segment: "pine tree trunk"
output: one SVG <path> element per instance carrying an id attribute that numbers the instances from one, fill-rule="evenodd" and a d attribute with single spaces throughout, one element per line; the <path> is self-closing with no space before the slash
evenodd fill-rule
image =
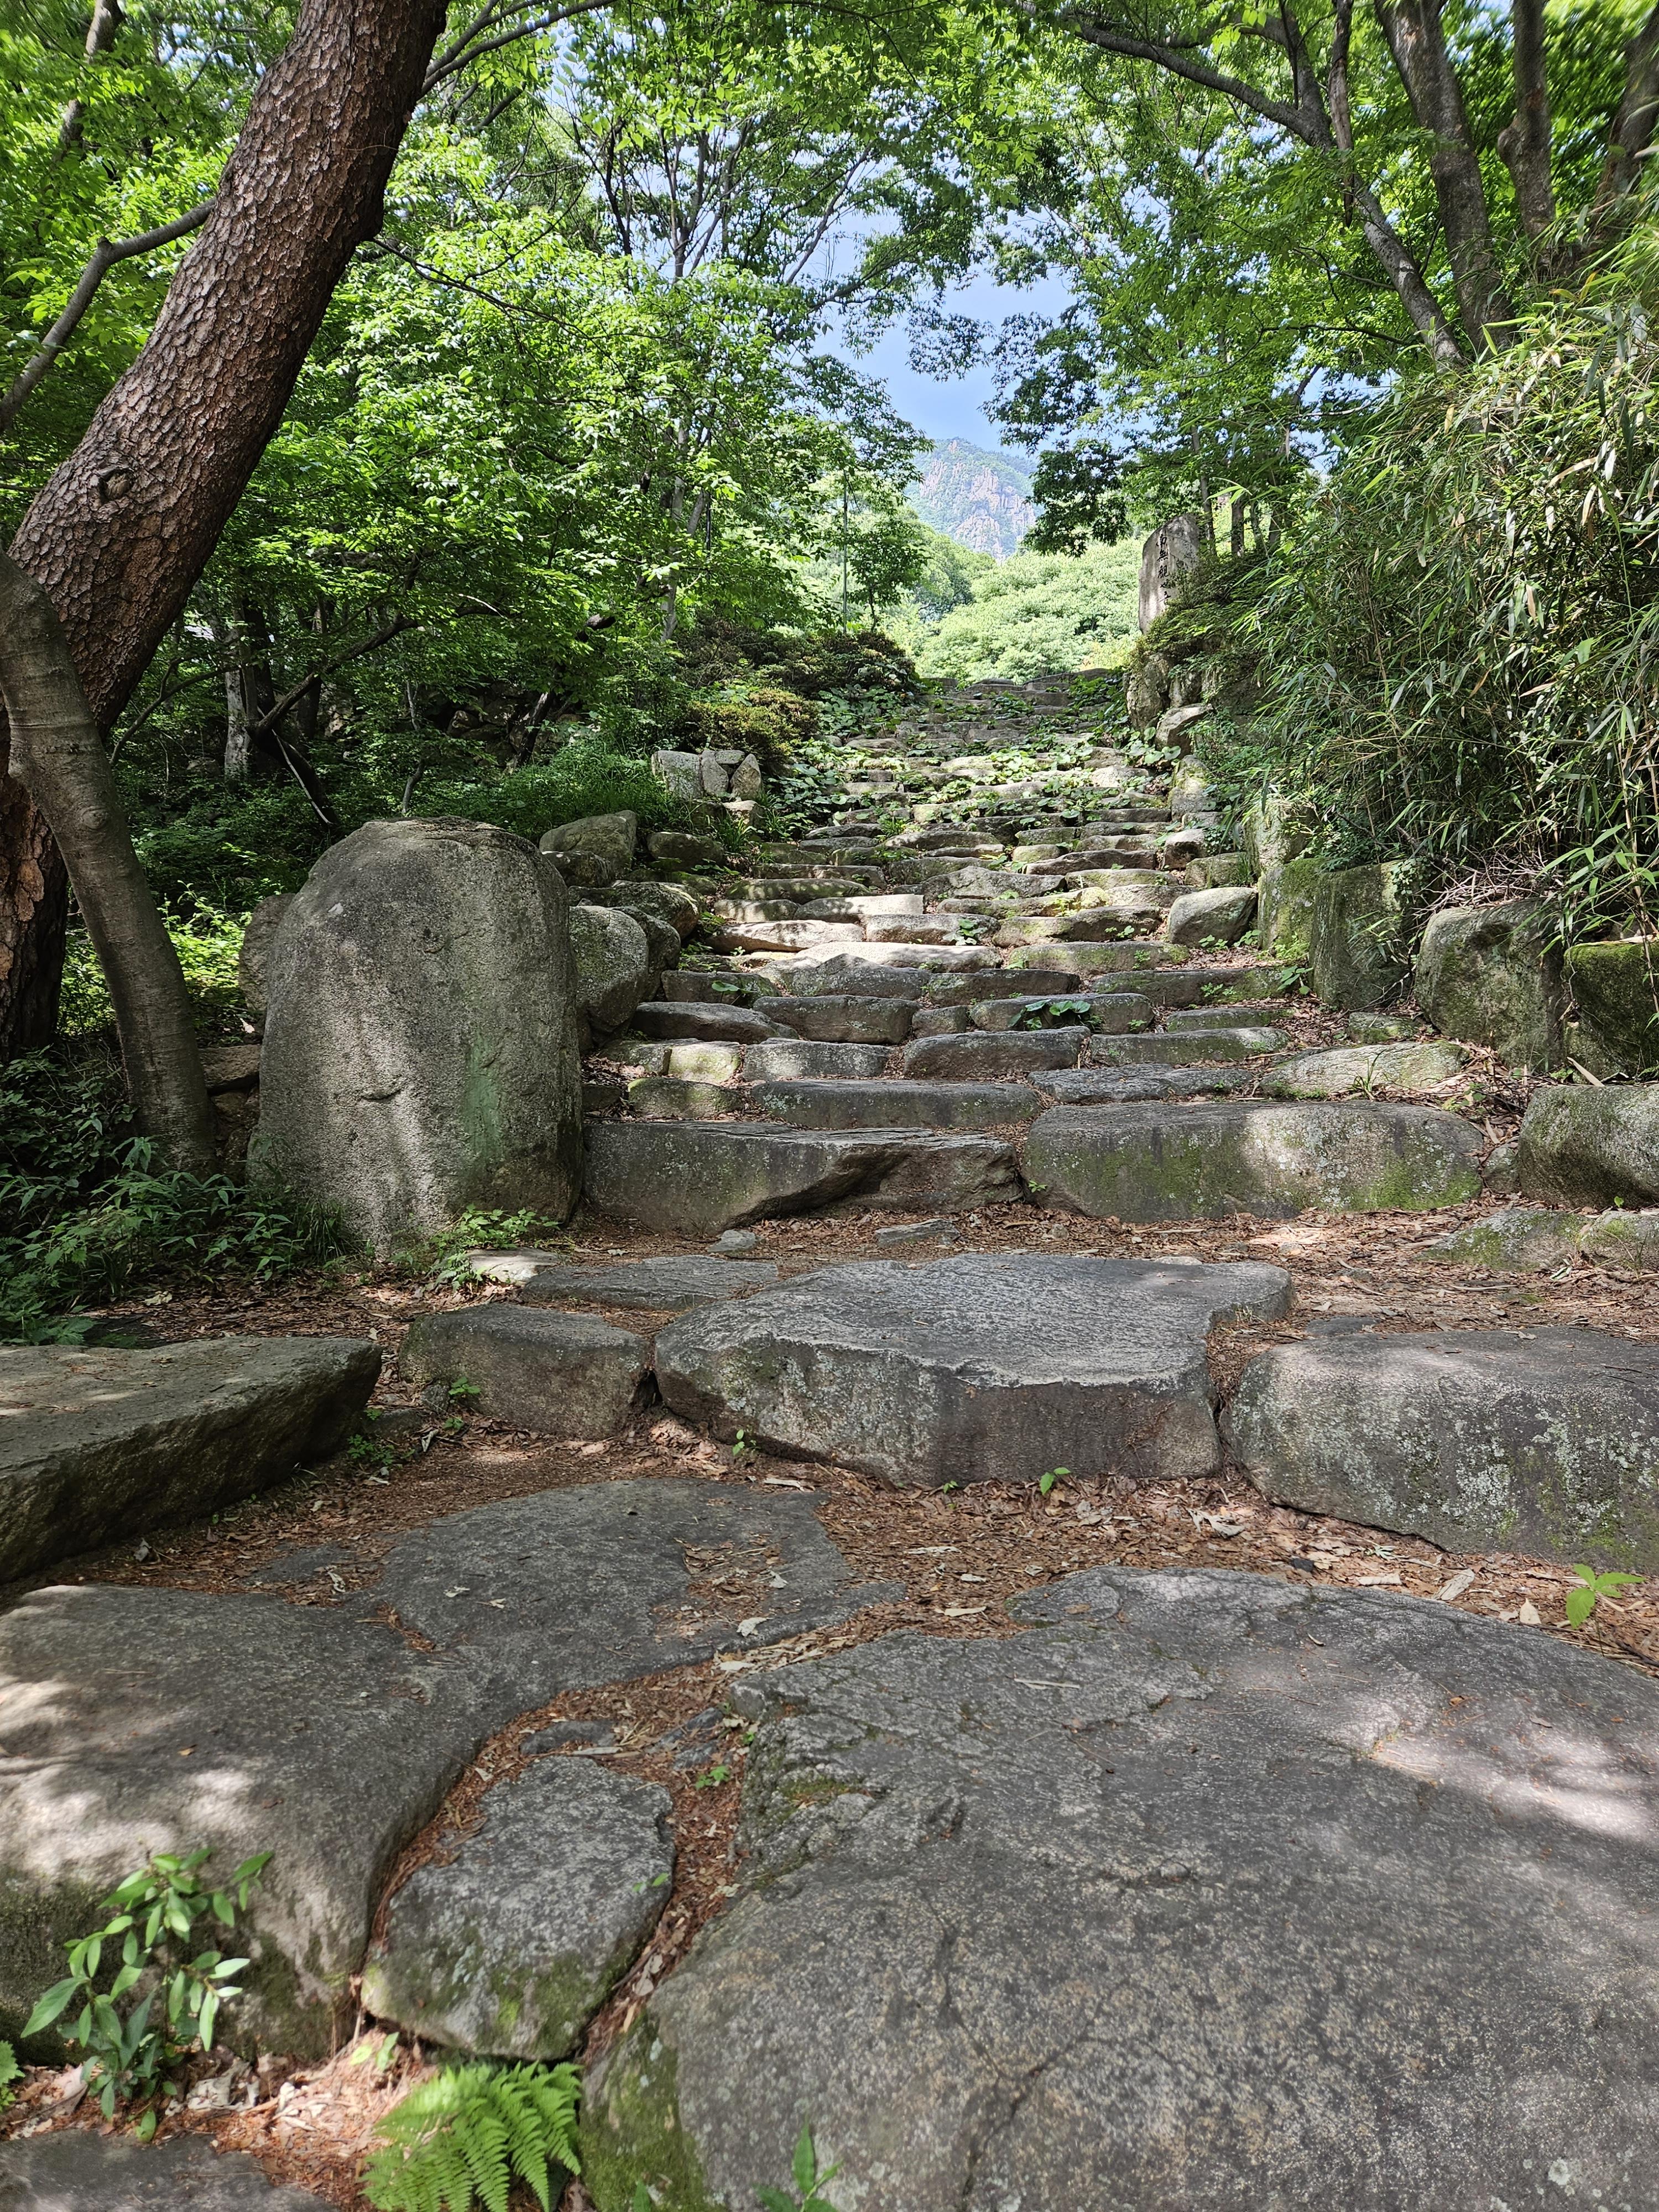
<path id="1" fill-rule="evenodd" d="M 13 777 L 23 779 L 42 815 L 50 821 L 112 993 L 129 1090 L 142 1127 L 166 1164 L 206 1176 L 216 1166 L 214 1125 L 182 969 L 137 860 L 106 750 L 85 698 L 66 641 L 46 592 L 9 556 L 0 552 L 0 685 L 12 733 Z"/>
<path id="2" fill-rule="evenodd" d="M 109 730 L 185 602 L 279 421 L 332 294 L 356 248 L 381 228 L 384 190 L 446 12 L 441 0 L 304 0 L 292 40 L 262 82 L 222 176 L 213 210 L 174 277 L 145 347 L 100 405 L 83 438 L 33 502 L 11 549 L 15 559 L 46 591 L 60 620 L 96 726 Z M 51 841 L 34 809 L 11 805 L 0 808 L 0 1058 L 39 1037 L 61 957 L 64 891 L 62 866 L 39 862 Z"/>

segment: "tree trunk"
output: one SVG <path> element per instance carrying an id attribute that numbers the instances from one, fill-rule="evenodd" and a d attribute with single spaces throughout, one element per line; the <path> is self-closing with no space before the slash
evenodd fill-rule
<path id="1" fill-rule="evenodd" d="M 166 1164 L 206 1176 L 216 1167 L 214 1126 L 183 973 L 137 857 L 107 754 L 88 707 L 60 624 L 44 591 L 10 557 L 0 553 L 0 684 L 12 733 L 13 777 L 23 780 L 66 859 L 81 908 L 111 989 L 130 1091 L 140 1123 Z"/>
<path id="2" fill-rule="evenodd" d="M 198 243 L 179 267 L 145 347 L 100 406 L 84 437 L 33 502 L 11 550 L 16 561 L 46 592 L 59 617 L 96 724 L 110 728 L 186 600 L 280 419 L 331 295 L 356 248 L 381 227 L 384 189 L 444 19 L 443 0 L 303 0 L 294 37 L 258 89 Z M 12 808 L 0 823 L 9 840 L 0 854 L 0 1058 L 38 1031 L 42 975 L 56 976 L 52 939 L 64 927 L 61 869 L 33 896 L 27 856 L 46 835 L 32 810 Z"/>
<path id="3" fill-rule="evenodd" d="M 1651 143 L 1659 112 L 1659 6 L 1655 7 L 1626 51 L 1626 82 L 1610 133 L 1609 145 L 1591 217 L 1591 237 L 1603 238 L 1620 227 L 1633 206 L 1644 156 Z"/>
<path id="4" fill-rule="evenodd" d="M 1444 42 L 1439 0 L 1376 0 L 1376 12 L 1417 122 L 1431 137 L 1430 164 L 1464 330 L 1476 353 L 1508 343 L 1515 319 L 1492 241 L 1479 158 L 1471 139 L 1462 90 Z"/>
<path id="5" fill-rule="evenodd" d="M 1498 135 L 1498 147 L 1512 178 L 1522 227 L 1529 240 L 1536 243 L 1556 219 L 1552 166 L 1552 118 L 1547 91 L 1544 0 L 1512 0 L 1512 37 L 1516 110 L 1514 120 Z"/>

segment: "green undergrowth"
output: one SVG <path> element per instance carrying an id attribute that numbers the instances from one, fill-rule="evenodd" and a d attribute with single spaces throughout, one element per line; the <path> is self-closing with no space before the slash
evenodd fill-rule
<path id="1" fill-rule="evenodd" d="M 565 2176 L 581 2171 L 574 2137 L 580 2080 L 573 2064 L 495 2066 L 478 2063 L 449 2066 L 406 2095 L 380 2124 L 380 2147 L 370 2154 L 363 2175 L 364 2194 L 378 2212 L 471 2212 L 476 2204 L 490 2212 L 507 2212 L 516 2184 L 528 2191 L 544 2212 L 557 2197 Z"/>
<path id="2" fill-rule="evenodd" d="M 235 1278 L 268 1281 L 325 1261 L 349 1248 L 338 1217 L 276 1191 L 251 1192 L 222 1176 L 202 1177 L 157 1166 L 149 1141 L 136 1133 L 113 1054 L 100 1038 L 77 1050 L 62 1048 L 21 1056 L 0 1071 L 0 1340 L 83 1340 L 90 1325 L 84 1311 L 147 1289 Z"/>

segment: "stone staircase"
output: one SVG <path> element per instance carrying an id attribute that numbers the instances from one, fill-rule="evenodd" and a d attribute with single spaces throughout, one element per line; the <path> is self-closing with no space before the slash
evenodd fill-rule
<path id="1" fill-rule="evenodd" d="M 410 1299 L 399 1386 L 452 1425 L 453 1406 L 599 1458 L 479 1503 L 459 1482 L 416 1524 L 306 1534 L 228 1591 L 76 1577 L 0 1607 L 0 2024 L 12 2033 L 99 1894 L 156 1844 L 271 1853 L 240 2027 L 325 2069 L 366 2014 L 419 2049 L 583 2063 L 580 2208 L 737 2212 L 781 2183 L 805 2121 L 840 2203 L 881 2212 L 1118 2211 L 1659 2203 L 1656 2118 L 1659 1687 L 1566 1638 L 1460 1609 L 1474 1567 L 1407 1595 L 1392 1565 L 1338 1586 L 1303 1552 L 1226 1553 L 1265 1498 L 1310 1516 L 1285 1543 L 1395 1533 L 1471 1559 L 1659 1560 L 1659 1346 L 1589 1327 L 1437 1329 L 1301 1309 L 1286 1259 L 1295 1237 L 1464 1206 L 1504 1172 L 1486 1128 L 1458 1110 L 1466 1055 L 1398 1016 L 1318 1014 L 1241 945 L 1253 902 L 1189 769 L 1106 741 L 1085 693 L 1049 683 L 970 686 L 848 748 L 839 800 L 736 878 L 690 838 L 654 840 L 654 879 L 571 868 L 672 956 L 660 988 L 589 1059 L 582 1249 L 475 1254 L 488 1288 Z M 0 2206 L 283 2208 L 316 2202 L 180 2137 L 137 2180 L 121 2138 L 61 2132 L 0 2144 Z M 102 1483 L 108 1533 L 129 1525 L 102 1428 L 65 1462 L 54 1348 L 15 1407 L 1 1476 L 53 1504 Z M 1158 1492 L 1221 1551 L 1131 1565 L 1112 1533 L 1124 1498 Z M 107 1426 L 156 1352 L 119 1352 L 79 1377 Z M 848 1528 L 879 1499 L 909 1522 L 866 1572 Z M 1565 1212 L 1525 1231 L 1553 1265 L 1597 1229 Z M 1050 1571 L 1036 1557 L 1038 1516 L 1098 1540 Z M 1490 1212 L 1439 1241 L 1512 1247 Z M 58 1558 L 46 1517 L 17 1572 Z M 741 1824 L 707 1816 L 742 1772 Z"/>

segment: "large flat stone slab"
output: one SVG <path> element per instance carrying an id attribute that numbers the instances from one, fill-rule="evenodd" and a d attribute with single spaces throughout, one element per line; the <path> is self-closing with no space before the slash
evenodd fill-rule
<path id="1" fill-rule="evenodd" d="M 887 2212 L 1394 2212 L 1646 2203 L 1659 2194 L 1659 2030 L 1649 1997 L 1659 1969 L 1659 1688 L 1631 1671 L 1534 1633 L 1395 1595 L 1307 1590 L 1257 1575 L 1102 1569 L 1066 1578 L 1014 1607 L 1029 1632 L 1002 1640 L 899 1636 L 741 1684 L 737 1701 L 760 1725 L 745 1783 L 746 1887 L 587 2081 L 583 2180 L 603 2212 L 624 2212 L 637 2181 L 678 2206 L 747 2205 L 780 2173 L 805 2116 L 841 2202 Z"/>
<path id="2" fill-rule="evenodd" d="M 1361 1102 L 1261 1103 L 1199 1102 L 1171 1114 L 1155 1104 L 1056 1108 L 1033 1124 L 1027 1145 L 1025 1175 L 1047 1203 L 1066 1205 L 1092 1217 L 1146 1221 L 1224 1218 L 1237 1212 L 1281 1218 L 1310 1208 L 1336 1211 L 1424 1210 L 1462 1203 L 1480 1194 L 1481 1135 L 1473 1126 L 1438 1109 Z"/>
<path id="3" fill-rule="evenodd" d="M 202 2136 L 175 2136 L 157 2145 L 140 2146 L 130 2135 L 109 2136 L 81 2129 L 0 2144 L 0 2212 L 326 2212 L 324 2200 L 299 2189 L 272 2185 L 252 2156 L 220 2153 Z"/>
<path id="4" fill-rule="evenodd" d="M 787 1031 L 755 1008 L 732 1004 L 676 1000 L 644 1002 L 635 1008 L 631 1025 L 649 1039 L 753 1043 L 787 1035 Z"/>
<path id="5" fill-rule="evenodd" d="M 552 1255 L 502 1255 L 542 1261 L 514 1277 L 501 1274 L 497 1279 L 518 1280 L 524 1304 L 589 1304 L 647 1310 L 685 1311 L 696 1306 L 743 1296 L 777 1283 L 779 1269 L 774 1262 L 676 1255 L 640 1261 L 576 1264 L 556 1261 Z"/>
<path id="6" fill-rule="evenodd" d="M 544 1492 L 453 1514 L 394 1545 L 363 1606 L 391 1605 L 402 1624 L 462 1664 L 496 1725 L 569 1689 L 618 1681 L 705 1659 L 716 1650 L 768 1644 L 834 1621 L 893 1594 L 890 1585 L 861 1585 L 817 1520 L 810 1494 L 690 1480 L 635 1480 Z"/>
<path id="7" fill-rule="evenodd" d="M 0 2034 L 15 2039 L 36 1996 L 61 1972 L 63 1941 L 86 1933 L 100 1899 L 149 1851 L 213 1846 L 210 1871 L 223 1874 L 258 1850 L 273 1854 L 248 1922 L 253 1960 L 236 2021 L 275 2050 L 325 2054 L 351 2021 L 350 1979 L 362 1958 L 380 1889 L 398 1851 L 432 1815 L 488 1730 L 466 1670 L 414 1650 L 391 1627 L 358 1617 L 369 1608 L 289 1606 L 279 1599 L 88 1584 L 37 1589 L 0 1619 Z"/>
<path id="8" fill-rule="evenodd" d="M 1081 1024 L 1103 1034 L 1120 1034 L 1151 1025 L 1154 1011 L 1150 1000 L 1140 994 L 1126 993 L 1098 994 L 1072 994 L 1060 989 L 1040 997 L 981 999 L 972 1003 L 969 1009 L 975 1028 L 990 1032 Z"/>
<path id="9" fill-rule="evenodd" d="M 912 1127 L 938 1129 L 985 1130 L 1031 1119 L 1043 1109 L 1044 1100 L 1026 1085 L 1011 1082 L 935 1081 L 876 1079 L 857 1081 L 803 1081 L 761 1084 L 755 1089 L 754 1103 L 767 1117 L 806 1129 Z"/>
<path id="10" fill-rule="evenodd" d="M 378 1346 L 356 1338 L 210 1338 L 149 1351 L 47 1346 L 0 1348 L 0 1583 L 21 1577 L 118 1536 L 179 1522 L 249 1494 L 337 1447 L 361 1414 L 380 1370 Z"/>
<path id="11" fill-rule="evenodd" d="M 394 1894 L 363 1970 L 362 2000 L 366 2011 L 427 2041 L 477 2056 L 550 2062 L 565 2057 L 655 1925 L 665 1902 L 674 1863 L 669 1792 L 579 1757 L 543 1756 L 484 1796 L 479 1826 L 463 1838 L 452 1857 L 426 1862 Z"/>
<path id="12" fill-rule="evenodd" d="M 1492 1549 L 1650 1571 L 1659 1566 L 1659 1347 L 1582 1328 L 1313 1339 L 1265 1352 L 1247 1368 L 1225 1425 L 1232 1450 L 1257 1486 L 1280 1503 L 1422 1536 L 1454 1553 Z"/>
<path id="13" fill-rule="evenodd" d="M 860 1262 L 817 1272 L 732 1309 L 688 1316 L 662 1331 L 656 1346 L 658 1382 L 667 1402 L 684 1417 L 912 1486 L 994 1480 L 1032 1481 L 1058 1466 L 1079 1476 L 1113 1471 L 1146 1477 L 1208 1474 L 1221 1463 L 1204 1347 L 1209 1329 L 1223 1317 L 1279 1316 L 1289 1305 L 1289 1278 L 1279 1269 L 1253 1263 L 1218 1267 L 1037 1255 L 961 1255 L 914 1269 L 893 1261 Z"/>
<path id="14" fill-rule="evenodd" d="M 398 1356 L 400 1371 L 418 1384 L 465 1385 L 471 1406 L 484 1415 L 546 1435 L 595 1439 L 616 1434 L 635 1408 L 651 1364 L 646 1339 L 589 1315 L 550 1310 L 545 1306 L 493 1303 L 420 1316 L 410 1327 Z"/>
<path id="15" fill-rule="evenodd" d="M 990 1137 L 906 1129 L 811 1132 L 750 1125 L 637 1121 L 599 1124 L 590 1133 L 586 1195 L 600 1212 L 652 1231 L 700 1235 L 816 1209 L 855 1196 L 869 1206 L 951 1208 L 1010 1201 L 1024 1195 L 1017 1165 L 1009 1146 Z"/>
<path id="16" fill-rule="evenodd" d="M 828 1046 L 882 1047 L 901 1042 L 909 1035 L 916 1002 L 908 999 L 826 994 L 775 999 L 767 1002 L 774 1017 L 804 1041 L 814 1041 Z"/>
<path id="17" fill-rule="evenodd" d="M 1283 1042 L 1282 1033 L 1272 1027 L 1218 1024 L 1212 1027 L 1185 1027 L 1147 1036 L 1100 1036 L 1091 1040 L 1087 1055 L 1091 1064 L 1103 1066 L 1180 1066 L 1212 1062 L 1240 1062 L 1273 1052 Z"/>
<path id="18" fill-rule="evenodd" d="M 1279 1063 L 1261 1079 L 1263 1095 L 1289 1098 L 1335 1097 L 1377 1091 L 1421 1091 L 1449 1083 L 1462 1073 L 1466 1057 L 1455 1044 L 1433 1038 L 1426 1041 L 1343 1047 L 1300 1055 Z"/>

